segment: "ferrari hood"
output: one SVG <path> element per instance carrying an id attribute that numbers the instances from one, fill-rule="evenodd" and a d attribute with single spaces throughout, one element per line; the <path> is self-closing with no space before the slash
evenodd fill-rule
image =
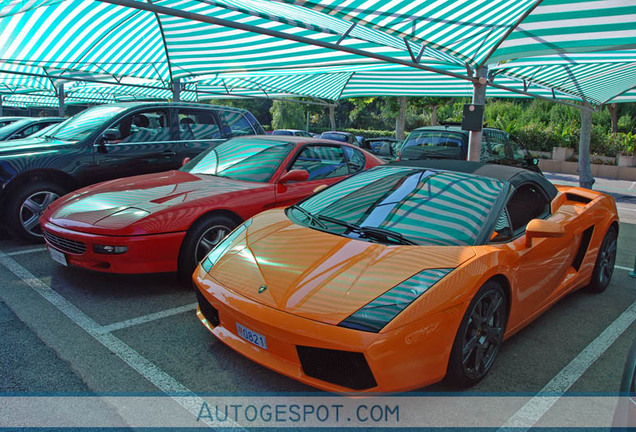
<path id="1" fill-rule="evenodd" d="M 227 288 L 262 304 L 307 318 L 332 324 L 337 324 L 375 298 L 424 269 L 439 268 L 454 268 L 476 255 L 472 247 L 437 247 L 398 245 L 391 246 L 348 238 L 295 224 L 288 219 L 283 210 L 271 210 L 256 216 L 247 230 L 236 239 L 228 250 L 211 269 L 208 277 Z"/>
<path id="2" fill-rule="evenodd" d="M 199 176 L 179 171 L 169 171 L 114 180 L 95 185 L 67 195 L 53 204 L 45 215 L 50 222 L 62 227 L 82 232 L 112 234 L 112 229 L 121 229 L 150 216 L 200 199 L 213 197 L 228 193 L 262 187 L 262 184 L 209 176 Z M 118 235 L 136 234 L 132 231 L 118 233 Z"/>

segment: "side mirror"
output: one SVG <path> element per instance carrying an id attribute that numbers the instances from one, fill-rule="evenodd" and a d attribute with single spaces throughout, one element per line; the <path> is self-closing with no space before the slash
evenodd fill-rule
<path id="1" fill-rule="evenodd" d="M 191 158 L 189 157 L 185 157 L 182 161 L 181 166 L 185 166 L 187 164 L 191 161 Z"/>
<path id="2" fill-rule="evenodd" d="M 309 172 L 305 170 L 294 169 L 281 176 L 278 182 L 281 183 L 297 182 L 301 181 L 305 181 L 309 179 Z"/>
<path id="3" fill-rule="evenodd" d="M 533 219 L 528 224 L 526 230 L 526 247 L 532 247 L 532 238 L 550 238 L 563 237 L 565 234 L 565 230 L 563 226 L 558 223 L 547 220 L 537 219 Z"/>

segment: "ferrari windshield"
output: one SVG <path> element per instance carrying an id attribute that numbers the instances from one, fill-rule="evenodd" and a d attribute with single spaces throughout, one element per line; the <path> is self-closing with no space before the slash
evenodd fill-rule
<path id="1" fill-rule="evenodd" d="M 305 225 L 354 238 L 380 240 L 388 244 L 450 245 L 474 245 L 500 196 L 507 188 L 507 183 L 499 180 L 446 171 L 436 171 L 406 167 L 383 167 L 361 173 L 343 181 L 311 197 L 298 206 L 289 208 L 288 215 Z"/>
<path id="2" fill-rule="evenodd" d="M 204 152 L 184 166 L 181 171 L 197 174 L 214 175 L 240 180 L 259 182 L 268 182 L 275 172 L 294 146 L 294 144 L 288 142 L 250 137 L 234 138 Z"/>
<path id="3" fill-rule="evenodd" d="M 44 135 L 53 138 L 65 141 L 79 141 L 86 138 L 115 116 L 128 108 L 126 106 L 108 105 L 103 105 L 85 110 L 73 117 L 59 124 L 57 128 Z"/>

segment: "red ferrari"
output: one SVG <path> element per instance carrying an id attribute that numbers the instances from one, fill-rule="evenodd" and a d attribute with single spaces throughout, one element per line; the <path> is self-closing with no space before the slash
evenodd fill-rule
<path id="1" fill-rule="evenodd" d="M 105 272 L 126 273 L 178 272 L 182 280 L 189 280 L 196 266 L 214 246 L 239 224 L 263 210 L 292 204 L 310 195 L 317 189 L 336 182 L 350 175 L 383 163 L 380 159 L 349 144 L 303 137 L 260 136 L 235 138 L 204 152 L 178 170 L 119 179 L 98 184 L 70 193 L 51 204 L 40 218 L 44 236 L 52 258 L 64 265 L 72 265 Z"/>

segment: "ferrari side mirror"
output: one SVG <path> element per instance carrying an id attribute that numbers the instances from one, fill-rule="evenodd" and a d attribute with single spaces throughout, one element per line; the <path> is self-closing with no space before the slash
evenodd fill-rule
<path id="1" fill-rule="evenodd" d="M 294 169 L 281 176 L 278 182 L 281 183 L 287 183 L 292 182 L 305 181 L 309 179 L 309 172 L 305 170 Z"/>
<path id="2" fill-rule="evenodd" d="M 528 224 L 526 230 L 526 247 L 532 247 L 532 238 L 548 238 L 563 237 L 565 234 L 565 229 L 561 224 L 547 220 L 539 219 L 533 219 Z"/>

